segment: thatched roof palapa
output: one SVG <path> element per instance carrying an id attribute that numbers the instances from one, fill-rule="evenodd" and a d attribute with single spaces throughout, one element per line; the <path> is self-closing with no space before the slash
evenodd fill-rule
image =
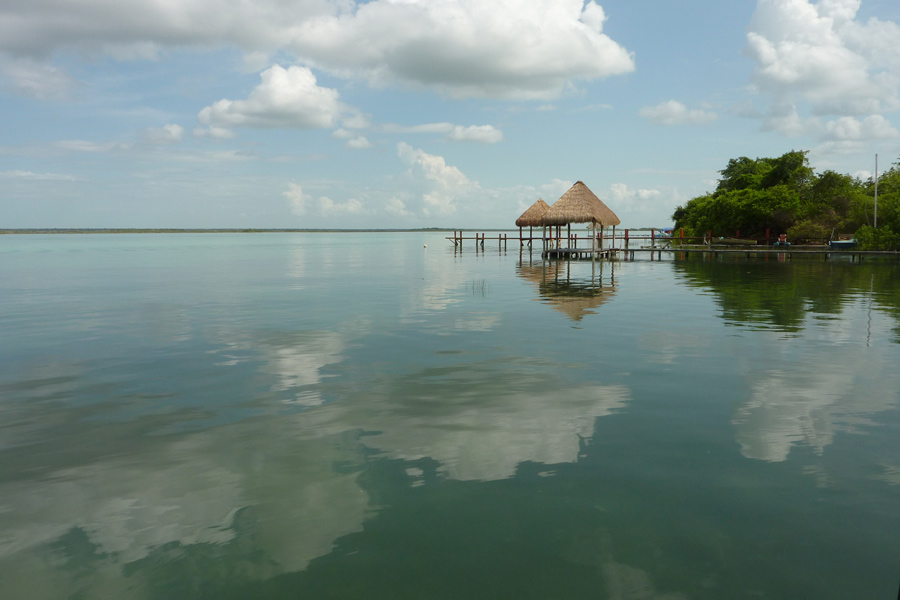
<path id="1" fill-rule="evenodd" d="M 539 199 L 518 218 L 515 223 L 517 227 L 528 227 L 541 226 L 541 217 L 548 211 L 550 207 L 543 199 Z"/>
<path id="2" fill-rule="evenodd" d="M 578 181 L 549 208 L 543 215 L 541 219 L 541 225 L 565 225 L 573 223 L 596 223 L 604 227 L 619 225 L 621 221 L 583 182 Z"/>

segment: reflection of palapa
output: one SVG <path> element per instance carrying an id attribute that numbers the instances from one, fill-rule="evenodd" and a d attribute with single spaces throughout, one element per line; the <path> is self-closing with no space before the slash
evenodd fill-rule
<path id="1" fill-rule="evenodd" d="M 615 287 L 611 284 L 602 284 L 602 277 L 594 281 L 588 280 L 570 279 L 567 274 L 560 278 L 560 270 L 563 268 L 559 262 L 549 266 L 530 266 L 522 265 L 516 270 L 519 276 L 537 285 L 538 291 L 542 302 L 554 309 L 564 314 L 574 321 L 579 321 L 587 314 L 595 314 L 598 307 L 612 299 L 615 293 Z"/>

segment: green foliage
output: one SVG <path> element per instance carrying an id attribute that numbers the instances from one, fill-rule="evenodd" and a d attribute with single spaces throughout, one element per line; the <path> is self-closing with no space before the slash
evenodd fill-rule
<path id="1" fill-rule="evenodd" d="M 811 219 L 807 219 L 799 222 L 789 227 L 786 231 L 789 241 L 796 243 L 806 241 L 813 241 L 819 243 L 823 243 L 831 238 L 832 229 Z"/>
<path id="2" fill-rule="evenodd" d="M 896 166 L 879 176 L 877 202 L 877 229 L 875 229 L 875 192 L 873 179 L 866 183 L 865 192 L 861 197 L 854 198 L 849 213 L 852 224 L 857 226 L 855 235 L 861 248 L 865 245 L 867 249 L 900 249 L 893 237 L 893 232 L 900 232 L 900 168 Z"/>
<path id="3" fill-rule="evenodd" d="M 879 229 L 883 226 L 887 226 L 900 233 L 900 167 L 895 166 L 880 177 L 878 186 L 878 223 Z"/>
<path id="4" fill-rule="evenodd" d="M 845 233 L 858 230 L 862 226 L 875 224 L 875 206 L 874 181 L 863 182 L 856 178 L 829 170 L 818 175 L 809 167 L 805 151 L 791 151 L 777 158 L 738 158 L 729 160 L 713 193 L 694 198 L 676 209 L 672 217 L 676 228 L 684 228 L 687 236 L 701 236 L 710 231 L 716 236 L 733 236 L 739 230 L 741 237 L 763 237 L 768 229 L 771 238 L 786 232 L 792 241 L 831 239 L 833 233 Z M 900 232 L 900 163 L 879 177 L 878 198 L 878 229 L 886 227 Z M 885 234 L 873 243 L 882 245 L 890 244 L 890 235 Z"/>
<path id="5" fill-rule="evenodd" d="M 722 176 L 715 192 L 728 192 L 746 189 L 759 189 L 763 177 L 771 167 L 765 160 L 755 160 L 745 157 L 741 157 L 737 159 L 730 159 L 725 169 L 719 172 Z"/>
<path id="6" fill-rule="evenodd" d="M 737 191 L 747 189 L 761 190 L 783 185 L 798 189 L 804 186 L 814 177 L 814 173 L 808 165 L 805 151 L 791 151 L 778 158 L 762 158 L 752 159 L 745 157 L 730 160 L 725 169 L 719 172 L 722 176 L 716 189 L 716 193 Z"/>
<path id="7" fill-rule="evenodd" d="M 857 243 L 857 247 L 861 250 L 900 250 L 900 233 L 895 233 L 890 226 L 876 228 L 865 225 L 856 230 L 855 237 Z"/>

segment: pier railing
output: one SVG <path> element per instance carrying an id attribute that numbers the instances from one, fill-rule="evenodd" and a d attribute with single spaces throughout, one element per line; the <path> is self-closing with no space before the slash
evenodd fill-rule
<path id="1" fill-rule="evenodd" d="M 685 258 L 693 254 L 701 254 L 708 258 L 731 255 L 764 255 L 777 254 L 780 260 L 795 255 L 821 255 L 826 261 L 832 256 L 848 256 L 853 260 L 862 260 L 868 256 L 876 256 L 900 258 L 900 251 L 864 251 L 856 249 L 833 248 L 825 244 L 787 244 L 784 239 L 774 238 L 768 235 L 763 238 L 741 238 L 738 231 L 734 237 L 713 236 L 711 231 L 700 237 L 683 235 L 683 231 L 659 233 L 655 230 L 642 230 L 636 235 L 626 228 L 620 233 L 574 234 L 556 235 L 551 234 L 530 235 L 523 232 L 518 235 L 501 232 L 491 235 L 484 233 L 466 233 L 460 230 L 447 237 L 458 251 L 469 244 L 473 244 L 476 252 L 484 252 L 496 242 L 496 248 L 501 252 L 507 251 L 511 241 L 515 250 L 517 241 L 519 251 L 540 251 L 543 257 L 560 259 L 611 258 L 621 255 L 626 260 L 635 258 L 636 254 L 649 254 L 651 260 L 655 256 L 661 259 L 664 252 Z"/>
<path id="2" fill-rule="evenodd" d="M 657 230 L 642 230 L 636 234 L 627 229 L 620 232 L 598 233 L 594 236 L 590 234 L 578 233 L 556 235 L 552 232 L 535 235 L 522 232 L 518 235 L 499 232 L 490 234 L 484 233 L 466 233 L 462 230 L 454 231 L 452 237 L 447 237 L 458 249 L 473 242 L 476 250 L 484 250 L 487 242 L 496 242 L 501 250 L 507 250 L 510 242 L 518 243 L 520 248 L 535 248 L 539 246 L 543 250 L 565 248 L 577 249 L 587 251 L 593 248 L 605 250 L 630 249 L 635 244 L 642 246 L 648 244 L 650 248 L 667 247 L 674 245 L 708 243 L 708 238 L 684 236 L 683 229 L 677 237 Z"/>

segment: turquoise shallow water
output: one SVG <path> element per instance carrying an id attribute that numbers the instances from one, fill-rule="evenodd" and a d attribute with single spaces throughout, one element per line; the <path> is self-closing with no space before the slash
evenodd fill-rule
<path id="1" fill-rule="evenodd" d="M 588 598 L 631 599 L 778 598 L 891 598 L 897 593 L 900 553 L 900 268 L 895 262 L 719 260 L 547 263 L 518 250 L 456 253 L 441 233 L 322 234 L 264 234 L 1 236 L 0 251 L 0 582 L 8 598 Z"/>

